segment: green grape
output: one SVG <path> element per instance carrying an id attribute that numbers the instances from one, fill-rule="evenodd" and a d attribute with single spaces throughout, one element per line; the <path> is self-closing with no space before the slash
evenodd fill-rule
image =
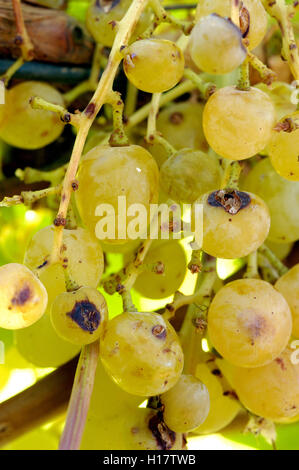
<path id="1" fill-rule="evenodd" d="M 293 243 L 279 243 L 271 242 L 270 240 L 266 240 L 266 244 L 269 249 L 275 254 L 278 259 L 283 260 L 290 254 L 294 245 Z"/>
<path id="2" fill-rule="evenodd" d="M 248 90 L 241 90 L 233 86 L 227 86 L 216 91 L 209 99 L 204 109 L 203 118 L 203 127 L 206 138 L 209 144 L 216 153 L 223 157 L 233 160 L 241 160 L 249 158 L 264 150 L 268 143 L 271 137 L 271 132 L 275 122 L 275 109 L 268 95 L 257 88 L 252 87 Z"/>
<path id="3" fill-rule="evenodd" d="M 159 173 L 157 165 L 150 153 L 140 146 L 131 145 L 124 147 L 97 146 L 86 154 L 82 159 L 77 178 L 79 183 L 79 188 L 75 194 L 77 206 L 81 217 L 90 232 L 107 243 L 120 244 L 128 242 L 130 238 L 127 232 L 129 224 L 133 223 L 134 217 L 123 214 L 119 218 L 119 196 L 125 198 L 127 208 L 134 204 L 142 205 L 149 215 L 150 204 L 157 203 L 158 199 L 158 185 Z M 98 212 L 104 204 L 109 204 L 109 209 L 113 210 L 113 214 L 109 213 L 107 233 L 104 231 L 106 216 L 103 220 L 99 218 L 104 214 Z M 144 234 L 150 221 L 149 217 L 145 217 L 139 225 L 139 233 Z"/>
<path id="4" fill-rule="evenodd" d="M 284 297 L 288 303 L 291 310 L 293 320 L 293 324 L 292 335 L 297 338 L 299 338 L 299 264 L 297 264 L 294 266 L 276 282 L 275 287 Z"/>
<path id="5" fill-rule="evenodd" d="M 26 328 L 38 321 L 42 316 L 46 310 L 48 298 L 47 292 L 45 288 L 38 278 L 25 266 L 17 263 L 11 263 L 0 267 L 0 327 L 12 330 Z"/>
<path id="6" fill-rule="evenodd" d="M 193 214 L 197 204 L 203 204 L 203 250 L 207 253 L 218 258 L 232 259 L 244 257 L 251 253 L 261 246 L 267 237 L 270 225 L 270 217 L 268 208 L 261 198 L 254 194 L 237 191 L 223 190 L 205 194 L 195 201 L 193 208 Z M 192 223 L 195 224 L 195 214 L 192 218 Z"/>
<path id="7" fill-rule="evenodd" d="M 170 429 L 176 432 L 190 432 L 195 429 L 205 421 L 209 413 L 210 407 L 209 393 L 207 387 L 198 379 L 191 375 L 182 375 L 177 383 L 168 391 L 160 396 L 161 401 L 164 406 L 163 417 L 166 424 Z"/>
<path id="8" fill-rule="evenodd" d="M 167 298 L 179 289 L 185 277 L 187 266 L 187 261 L 185 252 L 182 246 L 177 241 L 173 240 L 168 241 L 164 241 L 155 241 L 147 254 L 145 258 L 145 264 L 152 265 L 159 262 L 162 262 L 164 266 L 164 274 L 159 274 L 148 271 L 142 272 L 138 277 L 134 285 L 134 287 L 142 296 L 154 299 Z"/>
<path id="9" fill-rule="evenodd" d="M 269 240 L 276 243 L 288 243 L 296 241 L 299 237 L 299 219 L 296 212 L 299 205 L 299 182 L 291 182 L 280 176 L 276 172 L 268 159 L 264 159 L 256 164 L 246 177 L 243 185 L 246 190 L 254 192 L 263 199 L 269 208 L 271 219 L 271 223 L 269 235 Z"/>
<path id="10" fill-rule="evenodd" d="M 292 318 L 290 309 L 284 297 L 274 289 L 272 285 L 262 280 L 254 279 L 238 279 L 222 287 L 217 293 L 210 306 L 208 316 L 208 331 L 210 340 L 218 352 L 229 362 L 239 367 L 258 367 L 269 363 L 283 351 L 287 345 L 291 335 L 292 327 Z"/>
<path id="11" fill-rule="evenodd" d="M 205 151 L 209 149 L 203 132 L 202 123 L 202 118 L 204 106 L 200 103 L 182 102 L 180 103 L 173 103 L 160 112 L 157 119 L 157 130 L 162 133 L 163 137 L 176 149 L 178 150 L 186 148 L 199 149 Z"/>
<path id="12" fill-rule="evenodd" d="M 171 41 L 160 39 L 144 39 L 136 42 L 130 45 L 123 61 L 124 72 L 131 83 L 141 90 L 150 93 L 159 93 L 168 90 L 176 85 L 182 78 L 184 70 L 184 56 L 181 50 Z"/>
<path id="13" fill-rule="evenodd" d="M 93 0 L 88 9 L 86 15 L 86 25 L 89 31 L 97 42 L 108 47 L 112 47 L 117 30 L 117 22 L 121 20 L 127 11 L 133 0 L 118 0 L 111 2 L 106 2 L 103 0 Z M 151 13 L 149 9 L 146 9 L 142 14 L 137 24 L 132 37 L 134 41 L 144 32 L 151 23 Z"/>
<path id="14" fill-rule="evenodd" d="M 268 20 L 266 12 L 260 0 L 243 0 L 242 3 L 240 13 L 240 27 L 243 38 L 246 39 L 250 50 L 254 49 L 263 39 L 266 33 Z M 198 4 L 196 14 L 196 20 L 204 16 L 206 16 L 212 13 L 216 13 L 224 17 L 230 17 L 231 13 L 231 0 L 201 0 Z"/>
<path id="15" fill-rule="evenodd" d="M 240 368 L 236 367 L 234 371 L 234 385 L 239 398 L 243 405 L 252 412 L 258 415 L 273 421 L 290 420 L 297 420 L 299 407 L 299 363 L 296 364 L 292 362 L 292 356 L 293 350 L 287 347 L 275 360 L 265 366 L 254 368 Z"/>
<path id="16" fill-rule="evenodd" d="M 49 300 L 47 310 L 43 317 L 33 325 L 23 330 L 20 330 L 15 333 L 16 346 L 20 354 L 30 362 L 35 365 L 41 367 L 58 367 L 71 359 L 79 352 L 80 348 L 64 340 L 58 336 L 52 325 L 50 317 L 50 310 L 52 303 L 57 296 L 66 290 L 64 271 L 60 264 L 53 264 L 45 267 L 40 273 L 40 278 L 47 290 Z"/>
<path id="17" fill-rule="evenodd" d="M 190 36 L 190 41 L 189 45 L 191 58 L 198 68 L 207 73 L 214 74 L 225 74 L 234 71 L 245 60 L 247 53 L 246 49 L 243 45 L 242 40 L 242 36 L 239 28 L 232 23 L 228 18 L 224 18 L 215 14 L 211 14 L 200 19 L 195 25 Z"/>
<path id="18" fill-rule="evenodd" d="M 24 149 L 36 149 L 41 148 L 49 144 L 58 138 L 62 132 L 64 125 L 57 114 L 50 111 L 33 109 L 30 104 L 30 99 L 35 96 L 40 97 L 54 104 L 64 106 L 62 95 L 53 87 L 46 83 L 31 81 L 25 81 L 6 91 L 5 105 L 0 107 L 0 138 L 10 145 Z"/>
<path id="19" fill-rule="evenodd" d="M 58 295 L 52 304 L 51 311 L 51 318 L 52 324 L 55 330 L 60 337 L 74 344 L 81 345 L 90 344 L 103 336 L 104 329 L 108 318 L 108 313 L 106 301 L 100 292 L 93 288 L 87 287 L 83 287 L 75 291 L 62 293 Z"/>
<path id="20" fill-rule="evenodd" d="M 235 400 L 235 394 L 221 373 L 214 361 L 213 361 L 197 365 L 195 376 L 204 383 L 208 390 L 210 399 L 210 411 L 205 421 L 193 431 L 197 434 L 208 434 L 218 432 L 232 422 L 240 411 L 241 407 L 237 400 Z"/>
<path id="21" fill-rule="evenodd" d="M 109 321 L 101 347 L 101 359 L 107 371 L 121 388 L 130 393 L 138 395 L 154 396 L 169 390 L 178 380 L 182 372 L 183 364 L 183 353 L 176 333 L 172 326 L 158 314 L 152 313 L 141 313 L 124 313 Z"/>
<path id="22" fill-rule="evenodd" d="M 273 130 L 271 139 L 268 146 L 268 152 L 272 165 L 279 175 L 291 181 L 299 181 L 299 162 L 298 158 L 299 138 L 299 128 L 291 132 L 277 131 Z M 283 117 L 282 121 L 288 120 L 294 120 L 299 118 L 299 112 Z"/>
<path id="23" fill-rule="evenodd" d="M 170 157 L 166 161 L 162 166 L 160 172 L 160 185 L 164 192 L 174 201 L 186 203 L 192 203 L 200 196 L 207 192 L 219 188 L 221 181 L 221 167 L 219 161 L 215 156 L 207 154 L 203 152 L 185 148 L 179 151 Z"/>
<path id="24" fill-rule="evenodd" d="M 86 285 L 90 287 L 97 287 L 104 269 L 104 259 L 101 247 L 97 240 L 86 230 L 82 228 L 78 228 L 72 230 L 64 229 L 61 262 L 71 283 L 76 287 Z M 38 231 L 33 237 L 25 253 L 24 263 L 38 275 L 41 269 L 49 262 L 54 240 L 54 226 L 48 226 Z"/>

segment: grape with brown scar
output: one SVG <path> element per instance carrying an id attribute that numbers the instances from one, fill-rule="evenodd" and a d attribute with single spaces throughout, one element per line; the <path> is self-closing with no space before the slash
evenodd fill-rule
<path id="1" fill-rule="evenodd" d="M 264 201 L 254 194 L 232 190 L 221 190 L 211 193 L 207 193 L 196 200 L 193 207 L 197 204 L 203 204 L 203 250 L 210 255 L 220 258 L 232 259 L 246 256 L 260 247 L 265 240 L 268 234 L 270 226 L 270 218 L 269 211 Z"/>
<path id="2" fill-rule="evenodd" d="M 106 322 L 108 317 L 107 305 L 103 296 L 96 289 L 88 287 L 83 287 L 72 292 L 63 293 L 56 297 L 52 305 L 51 314 L 51 321 L 58 335 L 64 339 L 74 344 L 80 345 L 89 344 L 95 341 L 103 336 Z"/>

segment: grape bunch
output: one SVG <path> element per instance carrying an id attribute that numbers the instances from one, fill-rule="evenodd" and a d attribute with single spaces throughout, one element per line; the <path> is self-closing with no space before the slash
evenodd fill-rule
<path id="1" fill-rule="evenodd" d="M 5 102 L 0 108 L 0 187 L 3 197 L 0 202 L 1 238 L 10 230 L 18 233 L 17 224 L 7 222 L 18 205 L 26 206 L 27 226 L 32 222 L 30 242 L 22 248 L 23 260 L 10 258 L 0 242 L 0 345 L 8 345 L 7 362 L 0 366 L 0 399 L 14 371 L 26 367 L 47 376 L 50 397 L 59 397 L 67 385 L 59 377 L 78 361 L 66 417 L 56 408 L 57 430 L 52 422 L 48 429 L 56 429 L 61 450 L 184 450 L 192 440 L 201 443 L 200 436 L 228 432 L 234 425 L 241 437 L 244 429 L 262 437 L 265 448 L 278 447 L 281 426 L 299 423 L 299 270 L 298 257 L 299 228 L 299 109 L 293 98 L 299 82 L 298 23 L 297 4 L 259 0 L 199 0 L 194 9 L 177 14 L 158 0 L 125 0 L 85 1 L 86 32 L 95 43 L 89 78 L 75 86 L 31 80 L 20 80 L 14 75 L 23 63 L 31 60 L 34 46 L 21 19 L 20 1 L 14 1 L 17 33 L 21 36 L 20 57 L 3 75 Z M 49 211 L 51 218 L 35 226 L 32 221 L 43 210 Z M 24 429 L 38 427 L 46 418 L 41 409 L 39 419 L 25 424 Z M 285 61 L 274 71 L 269 66 L 281 53 Z M 45 390 L 38 381 L 33 398 Z M 11 448 L 24 445 L 21 437 Z M 9 173 L 10 165 L 20 182 Z M 17 436 L 1 436 L 7 442 Z"/>

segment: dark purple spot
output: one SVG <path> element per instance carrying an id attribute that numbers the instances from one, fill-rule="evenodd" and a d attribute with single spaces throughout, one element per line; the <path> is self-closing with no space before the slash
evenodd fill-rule
<path id="1" fill-rule="evenodd" d="M 248 193 L 232 190 L 233 191 L 225 190 L 220 190 L 211 193 L 208 198 L 208 204 L 214 207 L 221 207 L 227 212 L 233 215 L 237 213 L 242 209 L 246 207 L 251 203 L 251 199 Z"/>
<path id="2" fill-rule="evenodd" d="M 92 334 L 93 332 L 97 330 L 100 324 L 101 320 L 101 314 L 97 309 L 95 305 L 87 300 L 85 300 L 76 302 L 74 307 L 72 311 L 66 314 L 71 317 L 74 322 L 83 330 L 88 332 Z"/>
<path id="3" fill-rule="evenodd" d="M 12 305 L 16 305 L 19 306 L 23 305 L 31 298 L 32 294 L 31 290 L 29 286 L 25 286 L 18 292 L 15 295 L 12 299 L 11 301 Z"/>

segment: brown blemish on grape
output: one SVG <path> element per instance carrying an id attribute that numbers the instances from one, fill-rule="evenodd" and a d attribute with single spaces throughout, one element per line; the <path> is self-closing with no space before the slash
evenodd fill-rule
<path id="1" fill-rule="evenodd" d="M 247 328 L 249 332 L 251 339 L 251 344 L 254 345 L 254 340 L 259 337 L 264 333 L 267 331 L 268 327 L 266 320 L 261 316 L 256 315 L 258 316 L 255 316 L 252 322 L 247 325 Z"/>
<path id="2" fill-rule="evenodd" d="M 110 24 L 112 28 L 113 31 L 116 26 L 117 22 L 113 20 L 108 23 L 109 24 Z"/>
<path id="3" fill-rule="evenodd" d="M 74 306 L 71 312 L 65 314 L 70 317 L 81 329 L 90 333 L 91 334 L 98 329 L 101 322 L 101 315 L 99 311 L 96 306 L 88 300 L 77 301 Z"/>
<path id="4" fill-rule="evenodd" d="M 275 359 L 275 362 L 280 366 L 282 370 L 286 370 L 286 367 L 283 359 L 279 357 Z"/>
<path id="5" fill-rule="evenodd" d="M 248 193 L 238 191 L 234 190 L 226 190 L 222 190 L 216 191 L 210 194 L 208 198 L 208 204 L 214 207 L 221 207 L 227 212 L 233 215 L 237 214 L 240 210 L 246 207 L 251 203 L 251 199 Z"/>
<path id="6" fill-rule="evenodd" d="M 222 377 L 222 373 L 221 373 L 220 369 L 215 369 L 211 371 L 212 374 L 219 377 Z"/>
<path id="7" fill-rule="evenodd" d="M 77 180 L 74 180 L 71 184 L 73 191 L 77 191 L 79 187 L 79 184 Z"/>
<path id="8" fill-rule="evenodd" d="M 246 7 L 243 6 L 240 10 L 239 18 L 240 20 L 240 28 L 242 36 L 244 39 L 249 34 L 250 28 L 250 14 Z"/>
<path id="9" fill-rule="evenodd" d="M 32 293 L 31 288 L 27 285 L 25 285 L 22 289 L 16 292 L 14 296 L 11 300 L 11 304 L 17 306 L 22 306 L 26 304 L 30 299 L 32 297 Z"/>
<path id="10" fill-rule="evenodd" d="M 164 326 L 162 325 L 155 325 L 152 329 L 152 334 L 157 338 L 161 339 L 165 339 L 166 337 L 166 330 Z"/>
<path id="11" fill-rule="evenodd" d="M 184 119 L 184 115 L 180 112 L 174 112 L 169 116 L 169 120 L 172 124 L 177 125 L 181 124 L 182 123 Z"/>
<path id="12" fill-rule="evenodd" d="M 159 412 L 149 419 L 148 428 L 152 433 L 156 440 L 157 446 L 162 450 L 170 450 L 173 446 L 176 440 L 176 433 L 169 429 L 163 421 L 163 414 Z"/>
<path id="13" fill-rule="evenodd" d="M 40 269 L 47 265 L 48 261 L 46 259 L 42 264 L 37 267 L 37 269 Z"/>
<path id="14" fill-rule="evenodd" d="M 43 137 L 46 137 L 49 133 L 50 132 L 46 130 L 44 131 L 40 134 L 42 138 Z"/>

